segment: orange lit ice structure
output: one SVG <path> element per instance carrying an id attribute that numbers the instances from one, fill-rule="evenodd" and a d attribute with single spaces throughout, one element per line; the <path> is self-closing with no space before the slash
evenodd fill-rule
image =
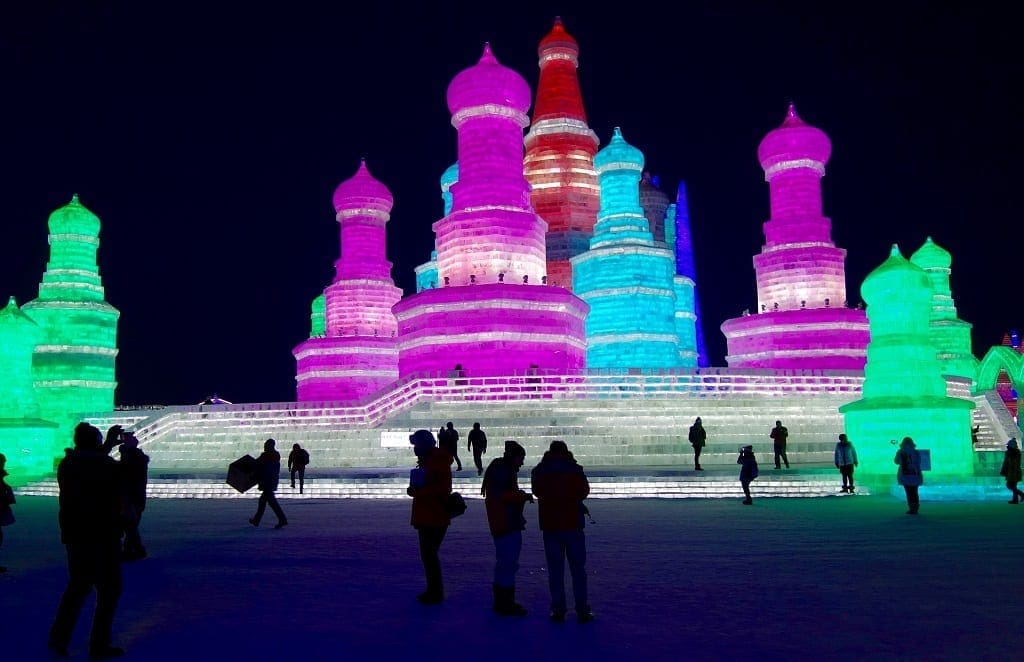
<path id="1" fill-rule="evenodd" d="M 393 309 L 399 325 L 399 375 L 452 373 L 475 376 L 574 371 L 585 367 L 586 348 L 584 323 L 589 307 L 565 288 L 546 285 L 546 224 L 529 205 L 529 184 L 523 174 L 523 129 L 527 126 L 531 92 L 523 77 L 498 62 L 487 45 L 479 62 L 457 74 L 447 89 L 447 101 L 458 136 L 458 181 L 451 185 L 452 210 L 433 225 L 436 238 L 438 289 L 425 289 L 400 301 Z"/>
<path id="2" fill-rule="evenodd" d="M 600 192 L 593 160 L 600 142 L 587 123 L 577 73 L 579 48 L 575 39 L 565 31 L 560 19 L 556 19 L 554 26 L 538 47 L 540 72 L 532 125 L 525 138 L 526 152 L 524 163 L 525 175 L 531 186 L 530 201 L 535 210 L 548 224 L 546 243 L 548 284 L 572 288 L 572 270 L 570 259 L 588 250 L 600 204 Z"/>
<path id="3" fill-rule="evenodd" d="M 354 176 L 337 187 L 333 200 L 337 219 L 341 227 L 341 258 L 335 262 L 335 280 L 323 292 L 323 325 L 321 329 L 314 311 L 311 337 L 293 350 L 297 363 L 297 401 L 354 401 L 393 383 L 398 378 L 397 324 L 391 308 L 401 298 L 401 290 L 395 286 L 390 274 L 392 264 L 385 258 L 385 225 L 390 217 L 393 199 L 387 188 L 371 176 L 364 161 Z"/>
<path id="4" fill-rule="evenodd" d="M 823 216 L 820 181 L 831 152 L 831 143 L 824 132 L 803 122 L 791 103 L 785 120 L 780 127 L 768 133 L 759 146 L 758 156 L 770 188 L 771 218 L 764 224 L 765 244 L 761 253 L 754 257 L 759 305 L 754 313 L 725 321 L 721 327 L 728 344 L 727 362 L 730 367 L 797 369 L 864 369 L 869 335 L 865 311 L 846 307 L 845 250 L 836 247 L 830 237 L 831 220 Z"/>

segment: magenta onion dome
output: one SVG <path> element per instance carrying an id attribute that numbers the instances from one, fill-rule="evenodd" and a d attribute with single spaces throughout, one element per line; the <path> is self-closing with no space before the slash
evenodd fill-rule
<path id="1" fill-rule="evenodd" d="M 910 259 L 913 263 L 923 268 L 939 268 L 948 269 L 951 265 L 951 255 L 948 251 L 937 244 L 928 236 L 924 244 L 916 251 L 912 255 Z"/>
<path id="2" fill-rule="evenodd" d="M 452 80 L 447 89 L 447 102 L 450 112 L 454 115 L 463 109 L 486 105 L 493 105 L 510 108 L 525 114 L 531 103 L 531 91 L 524 78 L 511 69 L 500 64 L 492 53 L 489 44 L 485 44 L 482 56 L 477 64 L 462 71 Z"/>
<path id="3" fill-rule="evenodd" d="M 758 150 L 758 158 L 764 170 L 769 173 L 777 164 L 790 162 L 809 161 L 816 163 L 815 169 L 820 169 L 822 174 L 831 153 L 831 142 L 823 131 L 805 123 L 797 114 L 794 104 L 790 102 L 784 122 L 781 126 L 769 132 L 760 143 Z"/>
<path id="4" fill-rule="evenodd" d="M 361 160 L 360 166 L 354 176 L 342 182 L 336 189 L 333 196 L 333 203 L 335 210 L 339 212 L 344 209 L 353 210 L 374 210 L 389 213 L 393 205 L 393 197 L 387 187 L 371 175 L 366 166 L 365 160 Z"/>

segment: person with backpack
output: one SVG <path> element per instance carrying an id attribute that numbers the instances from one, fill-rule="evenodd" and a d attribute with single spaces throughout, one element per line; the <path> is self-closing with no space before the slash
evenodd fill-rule
<path id="1" fill-rule="evenodd" d="M 309 453 L 296 442 L 289 454 L 287 466 L 290 474 L 291 488 L 295 488 L 295 484 L 296 474 L 298 474 L 300 495 L 304 489 L 304 476 L 306 467 L 310 461 Z"/>

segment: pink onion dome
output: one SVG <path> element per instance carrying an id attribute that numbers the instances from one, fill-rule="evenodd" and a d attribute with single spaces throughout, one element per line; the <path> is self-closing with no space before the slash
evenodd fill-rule
<path id="1" fill-rule="evenodd" d="M 489 44 L 485 44 L 482 56 L 477 64 L 462 71 L 452 80 L 447 89 L 447 103 L 451 114 L 456 115 L 460 110 L 488 105 L 505 107 L 524 113 L 529 109 L 531 102 L 531 91 L 525 79 L 513 70 L 500 64 L 492 53 Z"/>
<path id="2" fill-rule="evenodd" d="M 914 252 L 910 258 L 911 262 L 923 268 L 939 268 L 948 269 L 951 265 L 951 253 L 937 244 L 928 236 L 924 244 L 918 250 Z"/>
<path id="3" fill-rule="evenodd" d="M 333 196 L 333 204 L 336 211 L 346 209 L 353 210 L 362 209 L 379 211 L 389 213 L 393 205 L 393 197 L 387 187 L 371 175 L 366 166 L 365 160 L 361 160 L 359 168 L 353 177 L 342 182 L 336 189 Z"/>
<path id="4" fill-rule="evenodd" d="M 579 48 L 578 43 L 564 28 L 560 17 L 556 17 L 552 30 L 540 41 L 538 49 L 538 55 L 542 58 L 546 55 L 561 52 L 577 56 L 579 52 Z"/>
<path id="5" fill-rule="evenodd" d="M 831 142 L 823 131 L 806 123 L 798 116 L 794 104 L 790 102 L 784 122 L 781 126 L 769 132 L 760 143 L 758 150 L 758 158 L 768 178 L 776 171 L 793 167 L 809 167 L 824 175 L 824 167 L 831 155 Z"/>

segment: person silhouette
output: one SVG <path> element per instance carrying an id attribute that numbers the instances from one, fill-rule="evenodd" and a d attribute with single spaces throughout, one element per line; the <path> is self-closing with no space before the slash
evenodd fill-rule
<path id="1" fill-rule="evenodd" d="M 855 490 L 854 483 L 854 470 L 859 465 L 857 454 L 854 446 L 848 439 L 846 434 L 840 434 L 839 439 L 834 451 L 834 464 L 840 471 L 842 483 L 842 491 L 847 492 L 852 494 Z"/>
<path id="2" fill-rule="evenodd" d="M 444 599 L 444 592 L 439 550 L 451 521 L 444 506 L 444 500 L 452 491 L 451 455 L 443 449 L 437 447 L 433 434 L 428 430 L 420 429 L 409 436 L 417 461 L 417 467 L 410 472 L 410 483 L 406 493 L 413 498 L 410 523 L 417 531 L 420 555 L 426 578 L 426 590 L 417 596 L 417 600 L 424 605 L 440 604 Z"/>
<path id="3" fill-rule="evenodd" d="M 295 484 L 296 474 L 299 478 L 299 486 L 300 494 L 302 494 L 304 489 L 304 476 L 306 467 L 309 463 L 310 459 L 309 453 L 296 442 L 288 456 L 288 469 L 290 474 L 291 486 L 294 490 Z"/>
<path id="4" fill-rule="evenodd" d="M 482 429 L 479 422 L 474 422 L 472 430 L 468 433 L 468 448 L 473 454 L 474 462 L 478 472 L 478 476 L 483 474 L 482 454 L 486 453 L 487 441 L 486 435 Z"/>
<path id="5" fill-rule="evenodd" d="M 274 528 L 279 529 L 287 525 L 287 519 L 276 498 L 275 493 L 279 483 L 280 465 L 280 453 L 275 449 L 276 441 L 271 438 L 266 440 L 263 453 L 257 458 L 257 485 L 262 494 L 259 498 L 257 512 L 249 521 L 254 526 L 258 527 L 268 504 L 277 517 L 278 521 Z"/>
<path id="6" fill-rule="evenodd" d="M 123 488 L 120 470 L 116 461 L 108 455 L 120 433 L 120 426 L 112 426 L 105 442 L 99 429 L 83 421 L 74 430 L 74 448 L 68 448 L 57 469 L 58 495 L 58 521 L 62 543 L 66 546 L 68 562 L 68 583 L 61 597 L 48 639 L 48 648 L 55 656 L 66 657 L 73 630 L 86 597 L 95 588 L 96 595 L 95 608 L 89 641 L 90 656 L 96 659 L 119 657 L 125 650 L 111 645 L 113 616 L 122 590 L 121 555 Z"/>
<path id="7" fill-rule="evenodd" d="M 11 507 L 16 501 L 12 488 L 6 483 L 5 478 L 8 474 L 6 470 L 6 456 L 0 453 L 0 549 L 2 546 L 4 537 L 3 532 L 3 527 L 11 525 L 15 522 L 13 511 Z M 7 572 L 7 567 L 0 565 L 0 573 Z"/>
<path id="8" fill-rule="evenodd" d="M 495 562 L 493 585 L 493 611 L 501 616 L 525 616 L 528 610 L 515 601 L 515 580 L 522 548 L 522 534 L 526 522 L 523 512 L 525 504 L 534 501 L 533 496 L 518 488 L 517 474 L 525 459 L 525 449 L 514 440 L 505 440 L 504 455 L 491 461 L 483 477 L 481 493 L 484 497 L 489 528 L 495 547 Z"/>
<path id="9" fill-rule="evenodd" d="M 125 531 L 123 557 L 125 561 L 139 560 L 147 557 L 147 552 L 142 543 L 139 531 L 142 516 L 146 506 L 149 457 L 138 446 L 138 440 L 131 432 L 121 434 L 122 443 L 119 448 L 120 456 L 120 466 L 125 493 L 124 519 Z"/>
<path id="10" fill-rule="evenodd" d="M 894 463 L 898 465 L 897 478 L 898 483 L 904 487 L 908 508 L 907 514 L 912 515 L 918 514 L 919 508 L 919 486 L 923 484 L 923 476 L 921 468 L 920 454 L 913 440 L 908 436 L 902 440 L 901 445 L 894 458 Z"/>
<path id="11" fill-rule="evenodd" d="M 459 433 L 454 427 L 452 422 L 448 421 L 439 431 L 437 439 L 438 446 L 448 452 L 454 459 L 457 464 L 457 471 L 462 471 L 462 464 L 458 454 L 458 441 L 460 437 Z"/>
<path id="12" fill-rule="evenodd" d="M 1024 500 L 1024 493 L 1017 486 L 1022 478 L 1021 453 L 1015 438 L 1012 438 L 1007 441 L 1003 462 L 999 474 L 1005 478 L 1006 486 L 1011 492 L 1012 500 L 1007 503 L 1017 504 Z"/>
<path id="13" fill-rule="evenodd" d="M 750 490 L 750 484 L 758 475 L 758 466 L 752 445 L 748 445 L 741 448 L 737 461 L 741 466 L 739 478 L 745 497 L 742 503 L 745 505 L 752 505 L 752 498 Z"/>
<path id="14" fill-rule="evenodd" d="M 706 444 L 707 433 L 702 424 L 702 419 L 698 416 L 689 429 L 688 435 L 688 439 L 693 448 L 695 470 L 700 471 L 703 469 L 700 463 L 700 457 L 702 450 Z"/>
<path id="15" fill-rule="evenodd" d="M 787 453 L 788 428 L 782 425 L 781 420 L 776 420 L 775 427 L 771 429 L 769 436 L 773 439 L 773 445 L 775 469 L 781 469 L 780 459 L 784 463 L 786 468 L 790 468 Z"/>

